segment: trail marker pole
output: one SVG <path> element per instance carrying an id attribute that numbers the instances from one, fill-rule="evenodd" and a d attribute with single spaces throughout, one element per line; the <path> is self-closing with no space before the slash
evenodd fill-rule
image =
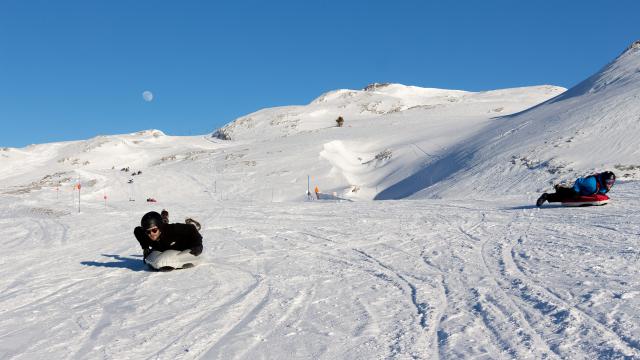
<path id="1" fill-rule="evenodd" d="M 77 184 L 78 194 L 78 213 L 80 213 L 81 207 L 81 184 L 79 183 Z"/>
<path id="2" fill-rule="evenodd" d="M 130 187 L 130 193 L 129 200 L 130 202 L 135 201 L 135 194 L 134 183 L 132 182 L 129 183 Z"/>

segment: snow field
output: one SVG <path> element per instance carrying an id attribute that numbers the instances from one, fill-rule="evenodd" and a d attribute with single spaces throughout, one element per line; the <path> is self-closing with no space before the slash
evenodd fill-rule
<path id="1" fill-rule="evenodd" d="M 170 209 L 173 221 L 192 215 L 204 224 L 206 263 L 193 269 L 162 273 L 147 271 L 131 231 L 143 213 L 160 205 L 119 203 L 106 210 L 94 207 L 80 214 L 27 204 L 14 205 L 1 213 L 0 225 L 13 238 L 0 258 L 6 269 L 0 283 L 0 353 L 3 358 L 27 359 L 62 358 L 176 359 L 207 358 L 463 358 L 487 356 L 493 358 L 601 358 L 640 357 L 639 323 L 640 286 L 638 205 L 632 200 L 640 194 L 638 183 L 625 183 L 617 187 L 613 203 L 599 208 L 535 208 L 528 199 L 514 197 L 495 202 L 474 200 L 451 202 L 440 200 L 368 202 L 309 202 L 303 203 L 225 202 L 196 203 L 188 207 L 177 203 L 161 205 Z"/>

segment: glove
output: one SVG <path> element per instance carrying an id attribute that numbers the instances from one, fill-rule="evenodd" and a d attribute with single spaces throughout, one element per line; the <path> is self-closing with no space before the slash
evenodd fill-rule
<path id="1" fill-rule="evenodd" d="M 201 254 L 203 250 L 203 246 L 201 245 L 193 247 L 190 251 L 189 251 L 192 255 L 197 256 Z"/>
<path id="2" fill-rule="evenodd" d="M 146 260 L 146 258 L 152 251 L 152 249 L 143 249 L 143 260 Z"/>

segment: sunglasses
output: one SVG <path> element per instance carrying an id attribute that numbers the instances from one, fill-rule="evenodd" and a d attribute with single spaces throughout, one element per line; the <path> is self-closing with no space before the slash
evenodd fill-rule
<path id="1" fill-rule="evenodd" d="M 610 179 L 605 181 L 606 185 L 611 186 L 615 183 L 615 179 Z"/>
<path id="2" fill-rule="evenodd" d="M 153 228 L 145 230 L 147 234 L 155 234 L 160 230 L 156 227 Z"/>

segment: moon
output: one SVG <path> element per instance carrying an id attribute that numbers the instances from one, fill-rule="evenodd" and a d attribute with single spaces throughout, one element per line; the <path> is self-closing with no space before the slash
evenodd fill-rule
<path id="1" fill-rule="evenodd" d="M 152 101 L 154 96 L 152 92 L 147 90 L 148 91 L 144 91 L 142 94 L 143 99 L 147 102 L 151 102 Z"/>

